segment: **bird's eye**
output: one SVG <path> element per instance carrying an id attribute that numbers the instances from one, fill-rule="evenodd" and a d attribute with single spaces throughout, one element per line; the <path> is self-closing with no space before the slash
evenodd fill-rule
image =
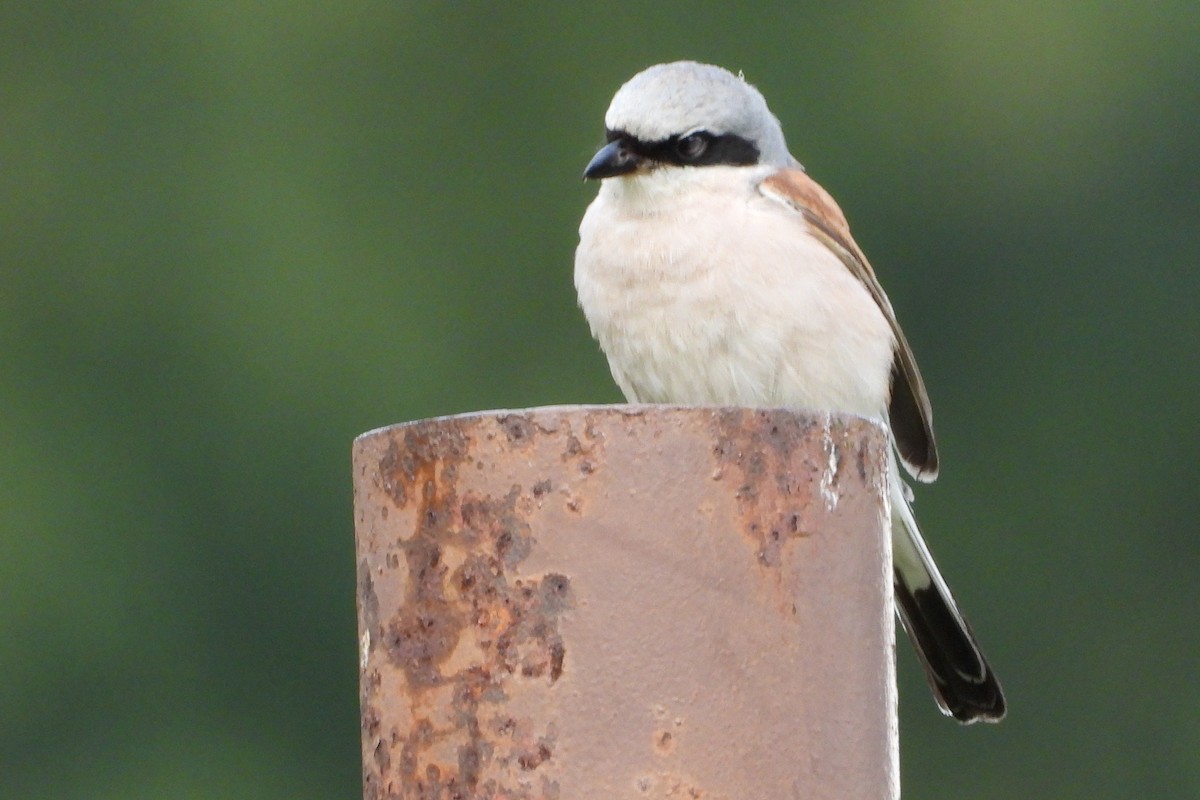
<path id="1" fill-rule="evenodd" d="M 694 133 L 679 139 L 676 145 L 676 152 L 684 161 L 694 161 L 703 155 L 708 146 L 708 140 L 707 136 L 701 133 Z"/>

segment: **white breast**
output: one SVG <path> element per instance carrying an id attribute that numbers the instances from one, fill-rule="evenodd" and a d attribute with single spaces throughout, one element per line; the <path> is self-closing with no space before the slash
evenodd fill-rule
<path id="1" fill-rule="evenodd" d="M 581 306 L 623 392 L 632 402 L 782 406 L 850 412 L 885 419 L 894 339 L 885 318 L 865 288 L 809 230 L 798 212 L 757 192 L 757 185 L 769 168 L 706 167 L 697 169 L 662 169 L 647 175 L 606 180 L 582 220 L 575 265 L 575 282 Z"/>

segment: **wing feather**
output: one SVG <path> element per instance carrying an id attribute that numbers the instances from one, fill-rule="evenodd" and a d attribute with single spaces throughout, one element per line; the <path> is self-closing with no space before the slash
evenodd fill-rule
<path id="1" fill-rule="evenodd" d="M 938 457 L 932 424 L 932 411 L 925 386 L 910 347 L 896 319 L 891 305 L 865 256 L 852 238 L 845 216 L 830 195 L 801 169 L 785 169 L 774 173 L 762 181 L 759 188 L 764 195 L 779 200 L 799 212 L 813 233 L 829 247 L 869 292 L 884 315 L 895 336 L 896 348 L 892 369 L 891 391 L 889 403 L 889 424 L 902 462 L 913 477 L 925 482 L 934 481 L 938 472 Z"/>

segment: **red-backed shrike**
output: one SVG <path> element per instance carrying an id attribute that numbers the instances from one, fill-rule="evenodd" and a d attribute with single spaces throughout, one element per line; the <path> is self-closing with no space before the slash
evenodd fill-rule
<path id="1" fill-rule="evenodd" d="M 889 302 L 835 202 L 789 154 L 781 128 L 760 93 L 740 77 L 718 67 L 686 61 L 653 66 L 633 77 L 615 95 L 605 117 L 608 142 L 586 167 L 584 178 L 603 180 L 582 221 L 574 271 L 579 302 L 625 396 L 630 402 L 789 407 L 853 413 L 887 422 L 895 448 L 890 465 L 894 583 L 898 614 L 920 657 L 941 710 L 963 722 L 998 721 L 1006 713 L 1003 693 L 919 533 L 896 460 L 917 480 L 932 481 L 939 472 L 930 405 L 921 375 Z"/>

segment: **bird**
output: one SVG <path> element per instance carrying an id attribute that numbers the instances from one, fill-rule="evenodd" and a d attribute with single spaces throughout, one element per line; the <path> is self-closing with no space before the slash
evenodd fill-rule
<path id="1" fill-rule="evenodd" d="M 1007 711 L 1003 690 L 926 546 L 909 503 L 911 493 L 898 464 L 916 481 L 932 482 L 940 471 L 930 403 L 922 376 L 890 303 L 838 205 L 789 152 L 781 126 L 758 88 L 722 67 L 688 60 L 647 67 L 618 88 L 605 114 L 606 142 L 585 167 L 583 179 L 601 183 L 580 224 L 573 274 L 579 304 L 621 390 L 630 403 L 783 407 L 856 414 L 886 423 L 890 436 L 888 492 L 892 513 L 893 586 L 897 614 L 916 651 L 941 712 L 963 723 L 1000 721 Z"/>

